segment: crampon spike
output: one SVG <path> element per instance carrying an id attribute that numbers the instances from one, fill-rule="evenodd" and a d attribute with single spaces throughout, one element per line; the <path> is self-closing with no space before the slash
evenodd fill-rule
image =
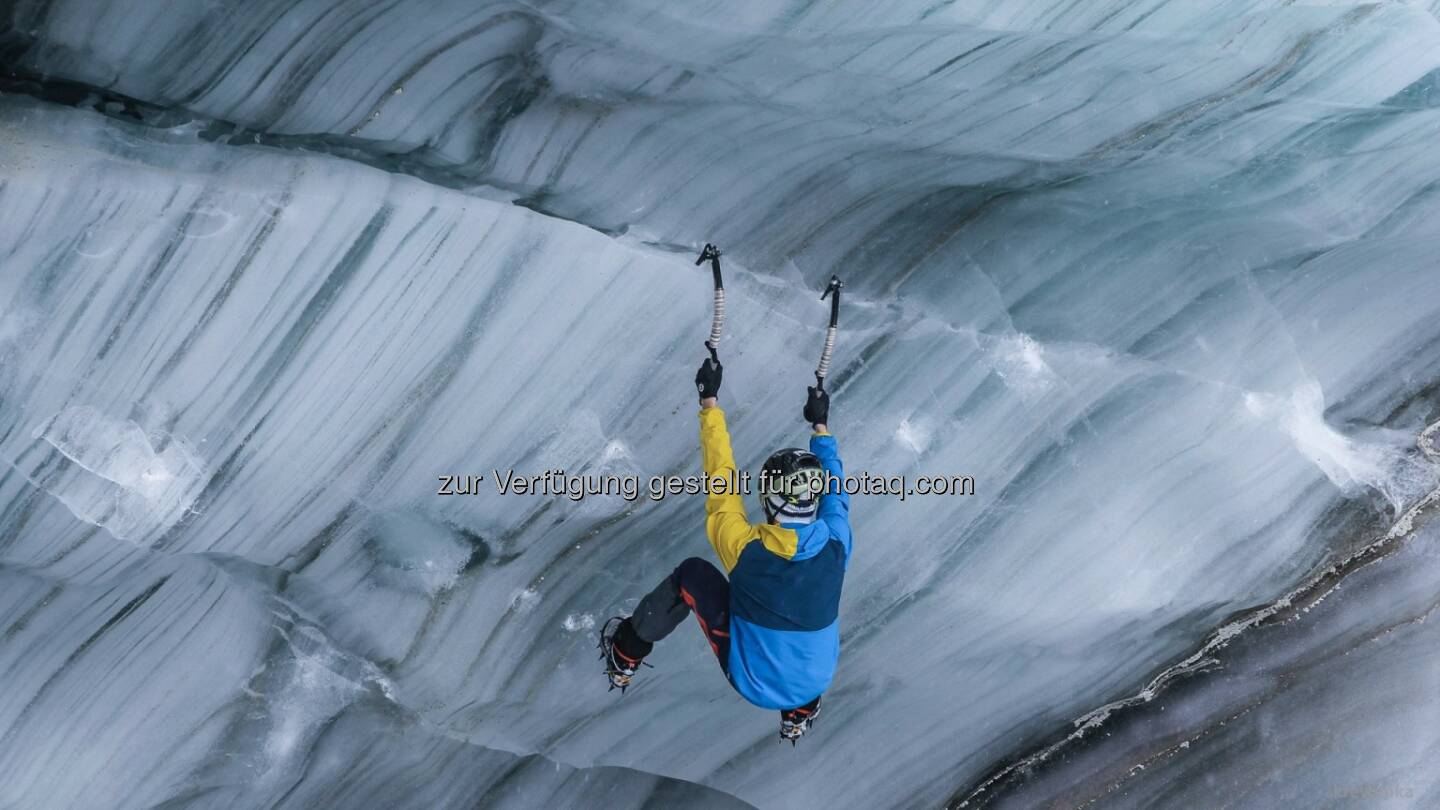
<path id="1" fill-rule="evenodd" d="M 624 621 L 624 617 L 616 616 L 607 621 L 600 631 L 597 645 L 600 651 L 600 658 L 605 664 L 606 675 L 610 692 L 618 688 L 624 694 L 630 684 L 630 680 L 641 665 L 654 667 L 641 659 L 636 661 L 615 648 L 614 638 L 617 631 L 611 631 L 616 624 Z"/>

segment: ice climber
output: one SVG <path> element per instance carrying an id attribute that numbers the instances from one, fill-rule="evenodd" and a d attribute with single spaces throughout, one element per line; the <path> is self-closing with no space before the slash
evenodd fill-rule
<path id="1" fill-rule="evenodd" d="M 780 737 L 795 742 L 817 717 L 822 694 L 831 682 L 839 655 L 839 600 L 852 545 L 848 497 L 838 483 L 844 478 L 835 438 L 828 433 L 828 394 L 819 386 L 811 387 L 802 415 L 814 427 L 809 451 L 789 447 L 770 455 L 761 472 L 760 495 L 767 522 L 754 524 L 747 517 L 742 497 L 732 484 L 725 493 L 706 494 L 706 534 L 728 575 L 706 560 L 695 557 L 684 560 L 639 602 L 632 616 L 612 618 L 601 632 L 601 648 L 611 686 L 625 689 L 654 644 L 665 638 L 693 612 L 727 679 L 742 697 L 761 708 L 781 710 Z M 716 402 L 723 370 L 717 359 L 706 359 L 695 377 L 700 400 L 700 439 L 704 471 L 708 479 L 739 480 L 724 415 Z"/>

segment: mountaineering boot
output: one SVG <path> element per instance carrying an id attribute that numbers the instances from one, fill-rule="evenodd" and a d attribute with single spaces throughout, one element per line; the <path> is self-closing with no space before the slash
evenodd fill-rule
<path id="1" fill-rule="evenodd" d="M 642 664 L 644 656 L 648 654 L 652 645 L 637 636 L 628 618 L 616 616 L 607 621 L 601 630 L 599 646 L 611 689 L 619 688 L 623 693 L 630 683 L 631 679 Z"/>
<path id="2" fill-rule="evenodd" d="M 820 698 L 818 697 L 807 705 L 793 709 L 780 711 L 781 719 L 780 737 L 782 741 L 789 740 L 794 745 L 809 729 L 811 725 L 818 716 L 820 708 Z"/>

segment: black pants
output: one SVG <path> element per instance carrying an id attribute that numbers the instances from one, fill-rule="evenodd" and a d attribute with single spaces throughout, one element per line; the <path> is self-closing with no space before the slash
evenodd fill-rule
<path id="1" fill-rule="evenodd" d="M 621 650 L 635 658 L 648 654 L 653 644 L 665 638 L 693 612 L 722 669 L 728 677 L 728 662 L 730 639 L 729 583 L 726 577 L 716 566 L 701 558 L 693 557 L 685 560 L 667 577 L 640 601 L 634 613 L 628 620 L 635 638 L 622 638 Z"/>

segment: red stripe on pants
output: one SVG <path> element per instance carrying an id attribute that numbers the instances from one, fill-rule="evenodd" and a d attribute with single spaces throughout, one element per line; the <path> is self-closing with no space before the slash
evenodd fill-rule
<path id="1" fill-rule="evenodd" d="M 683 588 L 679 591 L 682 598 L 689 607 L 696 618 L 705 636 L 707 641 L 711 646 L 714 654 L 719 658 L 720 652 L 718 642 L 711 636 L 711 631 L 701 613 L 697 608 L 694 597 Z M 722 634 L 728 636 L 728 633 Z"/>

